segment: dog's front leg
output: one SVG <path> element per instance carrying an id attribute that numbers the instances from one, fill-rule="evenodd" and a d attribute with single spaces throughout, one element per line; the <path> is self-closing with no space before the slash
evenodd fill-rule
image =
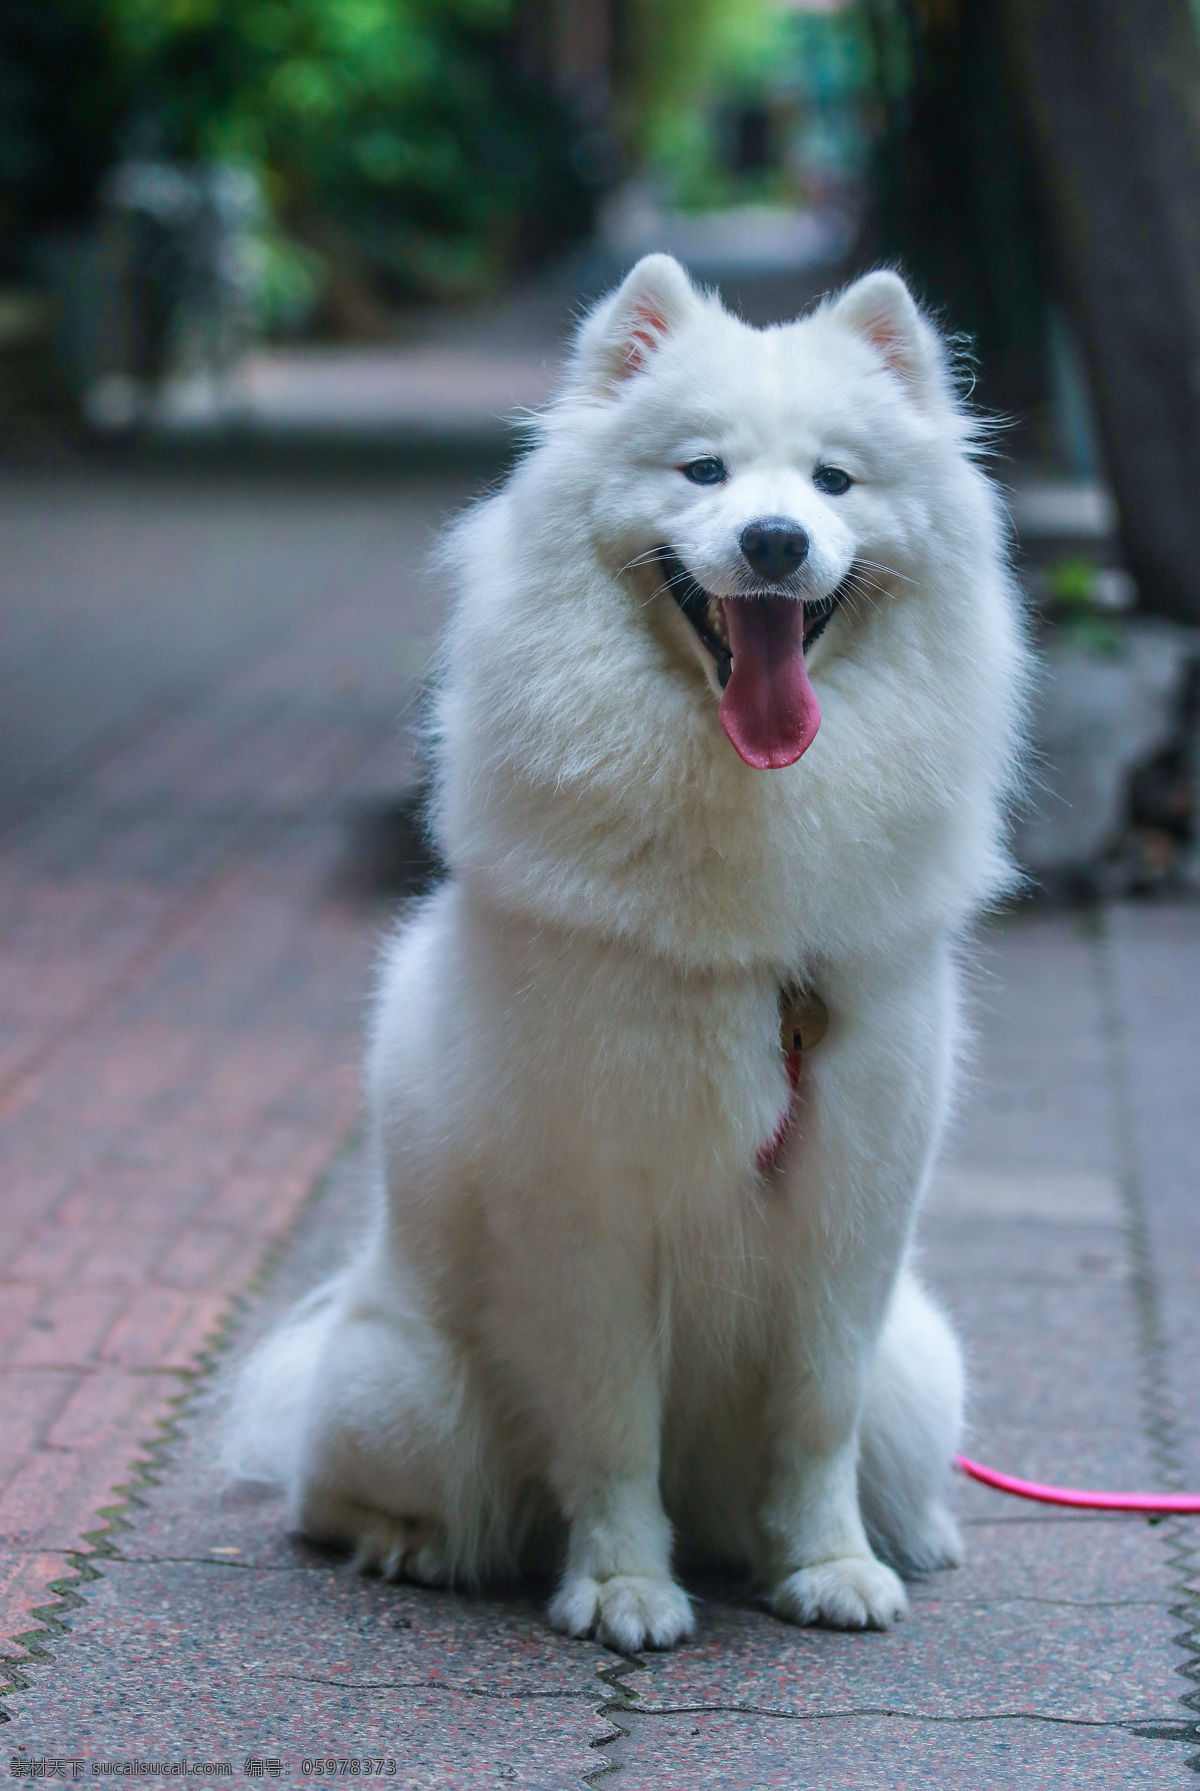
<path id="1" fill-rule="evenodd" d="M 591 1634 L 620 1651 L 669 1647 L 693 1631 L 692 1605 L 671 1576 L 671 1531 L 659 1490 L 664 1349 L 654 1301 L 651 1239 L 632 1212 L 612 1210 L 603 1189 L 594 1189 L 574 1207 L 576 1226 L 564 1224 L 564 1212 L 546 1213 L 536 1252 L 525 1243 L 511 1254 L 506 1278 L 512 1301 L 504 1327 L 504 1347 L 534 1407 L 536 1427 L 547 1439 L 549 1479 L 569 1526 L 565 1571 L 548 1613 L 555 1628 L 577 1637 Z"/>
<path id="2" fill-rule="evenodd" d="M 566 1568 L 548 1613 L 553 1627 L 574 1636 L 592 1635 L 620 1651 L 670 1647 L 694 1630 L 691 1601 L 670 1575 L 671 1533 L 659 1494 L 657 1450 L 652 1464 L 646 1459 L 616 1465 L 612 1459 L 559 1465 L 560 1494 L 570 1525 Z"/>
<path id="3" fill-rule="evenodd" d="M 944 1121 L 951 1068 L 955 1007 L 953 967 L 947 949 L 930 948 L 898 978 L 892 964 L 843 972 L 824 985 L 834 1024 L 826 1041 L 808 1060 L 777 1213 L 786 1292 L 777 1305 L 774 1361 L 767 1411 L 768 1490 L 762 1513 L 771 1607 L 788 1620 L 847 1628 L 887 1627 L 905 1613 L 907 1598 L 898 1576 L 872 1554 L 860 1513 L 857 1487 L 858 1427 L 866 1387 L 894 1281 L 906 1247 L 915 1201 L 926 1178 Z"/>

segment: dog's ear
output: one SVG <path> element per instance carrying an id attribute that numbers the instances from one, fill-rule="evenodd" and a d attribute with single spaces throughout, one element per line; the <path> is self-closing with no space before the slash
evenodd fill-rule
<path id="1" fill-rule="evenodd" d="M 831 303 L 830 318 L 870 344 L 880 355 L 891 372 L 908 387 L 912 396 L 928 408 L 939 409 L 953 401 L 943 342 L 923 316 L 903 279 L 891 270 L 878 270 L 862 277 Z"/>
<path id="2" fill-rule="evenodd" d="M 645 368 L 668 336 L 698 312 L 702 301 L 681 265 L 670 255 L 655 252 L 640 259 L 614 294 L 601 301 L 584 321 L 578 333 L 568 377 L 568 384 L 597 396 L 613 395 L 623 381 Z"/>

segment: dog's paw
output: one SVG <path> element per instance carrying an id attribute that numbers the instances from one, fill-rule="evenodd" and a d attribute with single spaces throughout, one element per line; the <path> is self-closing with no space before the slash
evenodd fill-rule
<path id="1" fill-rule="evenodd" d="M 446 1585 L 452 1576 L 447 1535 L 443 1525 L 433 1520 L 400 1518 L 380 1511 L 364 1515 L 357 1537 L 351 1562 L 352 1569 L 364 1574 L 376 1572 L 389 1581 L 409 1581 L 428 1586 Z"/>
<path id="2" fill-rule="evenodd" d="M 888 1628 L 903 1617 L 907 1610 L 907 1597 L 897 1574 L 871 1556 L 846 1556 L 794 1571 L 776 1586 L 769 1600 L 772 1610 L 782 1619 L 801 1625 L 817 1624 L 840 1629 Z"/>
<path id="3" fill-rule="evenodd" d="M 552 1627 L 574 1637 L 592 1636 L 620 1652 L 633 1653 L 646 1648 L 667 1649 L 694 1632 L 694 1617 L 689 1597 L 670 1580 L 638 1575 L 617 1575 L 601 1581 L 582 1574 L 568 1574 L 548 1609 Z"/>

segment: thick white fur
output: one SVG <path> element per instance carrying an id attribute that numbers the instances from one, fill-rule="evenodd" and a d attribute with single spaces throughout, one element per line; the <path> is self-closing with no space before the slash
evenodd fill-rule
<path id="1" fill-rule="evenodd" d="M 672 1644 L 691 1630 L 690 1602 L 671 1577 L 672 1542 L 750 1567 L 779 1616 L 842 1626 L 888 1625 L 906 1606 L 896 1568 L 927 1569 L 957 1561 L 960 1544 L 941 1499 L 962 1416 L 957 1345 L 908 1263 L 911 1224 L 945 1124 L 957 1039 L 956 946 L 971 915 L 1010 883 L 1001 819 L 1018 756 L 1024 653 L 997 498 L 975 463 L 938 340 L 894 274 L 874 274 L 800 322 L 761 332 L 743 325 L 656 255 L 584 323 L 564 391 L 508 485 L 458 524 L 450 552 L 457 588 L 438 701 L 435 828 L 453 875 L 399 932 L 385 956 L 368 1076 L 379 1194 L 369 1232 L 348 1269 L 304 1303 L 246 1368 L 233 1422 L 237 1469 L 285 1482 L 297 1524 L 394 1577 L 470 1582 L 559 1550 L 553 1623 L 626 1649 Z M 736 540 L 749 519 L 783 513 L 799 520 L 813 541 L 805 575 L 820 596 L 857 561 L 867 576 L 810 655 L 824 721 L 813 746 L 788 770 L 748 769 L 718 726 L 714 671 L 647 557 L 669 542 L 708 589 L 730 595 L 746 582 Z M 789 1098 L 777 1035 L 780 985 L 798 977 L 822 994 L 832 1021 L 806 1064 L 780 1166 L 755 1171 Z M 718 488 L 691 485 L 677 468 L 701 454 L 721 455 L 731 476 Z M 839 498 L 813 486 L 818 463 L 845 468 L 857 483 Z"/>

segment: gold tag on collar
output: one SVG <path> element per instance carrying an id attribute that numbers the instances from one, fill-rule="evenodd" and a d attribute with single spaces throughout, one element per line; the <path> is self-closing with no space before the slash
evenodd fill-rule
<path id="1" fill-rule="evenodd" d="M 781 1044 L 786 1054 L 796 1050 L 809 1051 L 820 1043 L 828 1030 L 829 1020 L 828 1010 L 821 997 L 814 992 L 787 986 L 781 992 L 780 1002 L 781 1016 Z"/>

